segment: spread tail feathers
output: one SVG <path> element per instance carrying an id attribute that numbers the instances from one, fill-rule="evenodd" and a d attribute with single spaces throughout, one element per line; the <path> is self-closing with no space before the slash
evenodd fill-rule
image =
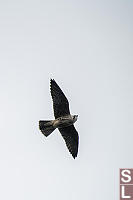
<path id="1" fill-rule="evenodd" d="M 52 121 L 47 121 L 49 120 L 45 121 L 41 121 L 40 119 L 39 124 L 39 128 L 41 131 L 46 137 L 50 135 L 55 129 L 52 124 Z"/>

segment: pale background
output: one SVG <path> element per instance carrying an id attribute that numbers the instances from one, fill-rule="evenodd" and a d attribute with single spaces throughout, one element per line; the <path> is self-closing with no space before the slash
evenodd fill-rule
<path id="1" fill-rule="evenodd" d="M 39 0 L 10 1 L 0 0 L 0 89 L 1 93 L 0 98 L 0 199 L 5 200 L 42 200 L 46 199 L 71 200 L 119 200 L 119 168 L 125 167 L 129 168 L 133 167 L 133 23 L 133 0 L 95 0 L 82 1 L 70 0 L 49 0 L 37 1 Z M 69 153 L 57 129 L 49 138 L 45 138 L 40 132 L 38 128 L 38 121 L 41 119 L 53 119 L 52 101 L 49 90 L 49 84 L 50 78 L 54 78 L 60 86 L 68 98 L 70 103 L 71 113 L 80 115 L 75 125 L 80 135 L 80 144 L 78 157 L 75 161 Z"/>

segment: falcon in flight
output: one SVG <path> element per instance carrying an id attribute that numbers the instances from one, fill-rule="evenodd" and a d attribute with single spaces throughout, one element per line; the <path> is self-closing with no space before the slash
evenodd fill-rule
<path id="1" fill-rule="evenodd" d="M 77 121 L 78 115 L 71 115 L 70 112 L 69 107 L 69 103 L 66 97 L 54 79 L 51 79 L 50 82 L 50 89 L 53 102 L 53 105 L 55 120 L 40 120 L 39 123 L 39 128 L 43 134 L 47 137 L 48 136 L 49 136 L 57 127 L 65 141 L 67 147 L 69 151 L 72 155 L 74 159 L 77 157 L 78 149 L 79 138 L 78 133 L 75 128 L 73 124 Z"/>

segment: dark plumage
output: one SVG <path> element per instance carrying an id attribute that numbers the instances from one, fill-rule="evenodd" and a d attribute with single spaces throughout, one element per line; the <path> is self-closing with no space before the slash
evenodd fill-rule
<path id="1" fill-rule="evenodd" d="M 58 128 L 61 134 L 65 141 L 67 147 L 70 153 L 72 154 L 73 158 L 77 157 L 78 149 L 79 138 L 78 133 L 73 125 L 77 119 L 77 115 L 71 115 L 70 112 L 69 107 L 69 103 L 66 97 L 60 88 L 57 84 L 54 79 L 51 79 L 50 82 L 50 86 L 51 94 L 53 101 L 53 105 L 55 120 L 43 121 L 39 121 L 39 127 L 43 134 L 46 136 L 50 135 L 55 129 L 56 128 Z"/>
<path id="2" fill-rule="evenodd" d="M 69 107 L 69 103 L 66 97 L 60 88 L 55 81 L 56 80 L 52 80 L 51 78 L 50 85 L 51 94 L 53 101 L 53 106 L 55 119 L 56 118 L 63 116 L 68 115 L 70 114 Z"/>

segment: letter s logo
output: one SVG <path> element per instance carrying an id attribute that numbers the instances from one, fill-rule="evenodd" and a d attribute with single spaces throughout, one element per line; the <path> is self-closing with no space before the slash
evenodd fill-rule
<path id="1" fill-rule="evenodd" d="M 121 181 L 125 183 L 127 183 L 131 181 L 131 176 L 128 174 L 131 174 L 130 170 L 125 170 L 127 169 L 123 170 L 122 169 L 121 173 L 123 177 L 122 176 Z M 123 178 L 124 176 L 126 179 Z"/>

